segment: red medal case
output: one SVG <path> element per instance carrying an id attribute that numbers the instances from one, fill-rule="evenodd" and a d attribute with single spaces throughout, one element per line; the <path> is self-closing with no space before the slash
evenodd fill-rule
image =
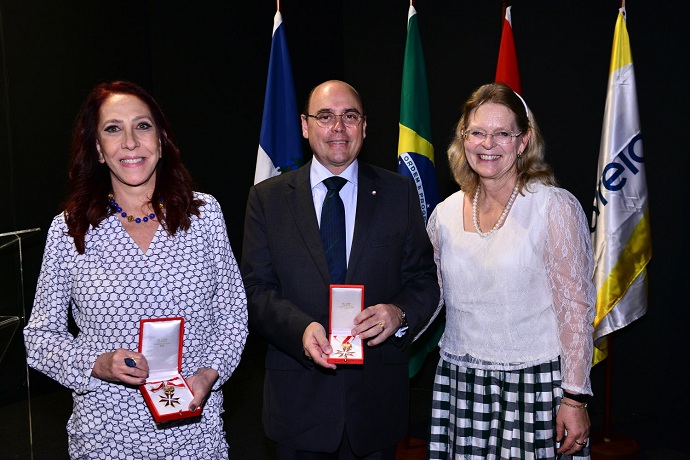
<path id="1" fill-rule="evenodd" d="M 188 410 L 189 405 L 193 398 L 193 393 L 180 373 L 181 371 L 184 325 L 184 318 L 177 317 L 173 318 L 147 319 L 140 320 L 139 352 L 145 356 L 149 366 L 149 378 L 140 388 L 154 419 L 158 423 L 201 415 L 201 406 L 194 412 Z"/>
<path id="2" fill-rule="evenodd" d="M 363 364 L 364 355 L 361 337 L 352 337 L 350 333 L 354 327 L 354 318 L 362 311 L 364 302 L 364 285 L 330 285 L 330 311 L 329 340 L 333 350 L 327 359 L 329 363 L 346 365 Z"/>

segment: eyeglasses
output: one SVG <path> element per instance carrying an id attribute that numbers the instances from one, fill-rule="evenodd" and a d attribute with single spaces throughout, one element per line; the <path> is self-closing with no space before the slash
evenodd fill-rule
<path id="1" fill-rule="evenodd" d="M 479 130 L 464 130 L 461 134 L 464 139 L 476 144 L 482 143 L 486 140 L 487 136 L 491 136 L 495 143 L 503 145 L 512 143 L 513 139 L 521 135 L 523 132 L 515 133 L 507 131 L 498 131 L 493 133 L 489 133 Z"/>
<path id="2" fill-rule="evenodd" d="M 357 127 L 366 116 L 355 111 L 347 111 L 339 115 L 327 111 L 318 113 L 315 115 L 307 114 L 306 116 L 314 119 L 319 126 L 325 128 L 334 127 L 337 123 L 339 116 L 342 123 L 347 127 Z"/>

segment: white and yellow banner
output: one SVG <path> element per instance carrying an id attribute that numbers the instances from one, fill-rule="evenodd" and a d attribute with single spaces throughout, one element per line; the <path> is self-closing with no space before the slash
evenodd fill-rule
<path id="1" fill-rule="evenodd" d="M 652 255 L 648 200 L 635 79 L 630 44 L 625 19 L 625 8 L 620 8 L 615 28 L 610 71 L 598 166 L 597 184 L 591 230 L 595 261 L 594 280 L 597 290 L 596 317 L 594 321 L 594 337 L 595 345 L 593 365 L 607 357 L 606 335 L 629 324 L 647 312 L 647 298 L 646 267 Z"/>

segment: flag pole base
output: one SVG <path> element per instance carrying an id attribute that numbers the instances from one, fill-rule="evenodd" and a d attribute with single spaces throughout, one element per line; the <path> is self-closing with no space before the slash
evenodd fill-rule
<path id="1" fill-rule="evenodd" d="M 426 445 L 426 440 L 413 438 L 408 436 L 397 445 L 396 452 L 396 460 L 426 460 L 427 456 Z"/>
<path id="2" fill-rule="evenodd" d="M 604 433 L 595 433 L 591 434 L 591 441 L 590 448 L 592 460 L 637 460 L 639 455 L 639 445 L 634 439 L 628 438 L 618 434 L 612 434 L 605 436 Z"/>

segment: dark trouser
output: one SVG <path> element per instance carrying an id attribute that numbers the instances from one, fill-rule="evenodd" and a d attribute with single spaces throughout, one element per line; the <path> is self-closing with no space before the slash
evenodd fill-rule
<path id="1" fill-rule="evenodd" d="M 352 452 L 346 429 L 341 444 L 337 451 L 332 453 L 316 452 L 305 451 L 293 449 L 284 445 L 276 443 L 276 456 L 277 460 L 395 460 L 396 448 L 395 446 L 363 456 L 358 456 Z"/>

